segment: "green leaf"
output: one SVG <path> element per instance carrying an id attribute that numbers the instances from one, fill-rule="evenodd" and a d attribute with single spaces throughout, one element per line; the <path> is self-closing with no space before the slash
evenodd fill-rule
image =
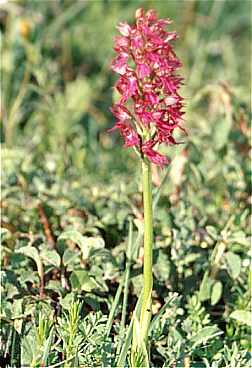
<path id="1" fill-rule="evenodd" d="M 30 366 L 27 362 L 31 363 L 32 362 L 36 347 L 36 340 L 33 332 L 22 338 L 22 365 L 26 366 Z M 24 364 L 24 360 L 26 363 L 27 364 Z"/>
<path id="2" fill-rule="evenodd" d="M 221 297 L 223 289 L 223 286 L 221 282 L 219 281 L 215 281 L 213 285 L 211 291 L 211 305 L 213 305 L 217 304 Z"/>
<path id="3" fill-rule="evenodd" d="M 246 310 L 235 310 L 237 311 L 233 311 L 230 315 L 230 317 L 234 319 L 243 324 L 245 324 L 249 326 L 251 326 L 251 312 Z"/>
<path id="4" fill-rule="evenodd" d="M 69 264 L 75 264 L 76 259 L 79 258 L 80 252 L 77 253 L 69 249 L 66 249 L 63 255 L 63 265 L 66 266 Z"/>
<path id="5" fill-rule="evenodd" d="M 105 334 L 105 335 L 107 339 L 109 335 L 112 327 L 115 316 L 115 313 L 119 303 L 121 294 L 122 293 L 122 289 L 124 285 L 125 275 L 125 271 L 120 282 L 120 283 L 117 289 L 117 291 L 110 309 L 110 311 L 106 325 Z"/>
<path id="6" fill-rule="evenodd" d="M 4 252 L 12 254 L 14 253 L 12 249 L 11 249 L 6 246 L 2 245 L 2 242 L 3 240 L 0 235 L 1 250 L 1 252 Z"/>
<path id="7" fill-rule="evenodd" d="M 58 253 L 51 251 L 46 252 L 42 257 L 44 261 L 45 259 L 48 263 L 52 264 L 57 267 L 60 267 L 61 259 Z"/>
<path id="8" fill-rule="evenodd" d="M 147 350 L 146 345 L 142 337 L 142 331 L 140 326 L 140 322 L 136 316 L 135 310 L 133 313 L 133 331 L 131 355 L 131 366 L 134 367 L 149 367 L 149 358 L 148 360 L 149 355 Z"/>
<path id="9" fill-rule="evenodd" d="M 120 352 L 118 360 L 116 364 L 116 367 L 125 367 L 125 363 L 129 349 L 131 344 L 133 332 L 133 317 L 128 327 L 125 339 L 124 344 Z M 140 316 L 142 301 L 142 293 L 141 295 L 138 299 L 134 312 L 136 317 L 139 318 Z"/>
<path id="10" fill-rule="evenodd" d="M 200 301 L 204 301 L 209 299 L 211 294 L 211 289 L 213 282 L 213 280 L 209 278 L 209 270 L 206 270 L 205 274 L 204 274 L 202 282 L 200 287 L 199 296 Z"/>
<path id="11" fill-rule="evenodd" d="M 42 366 L 47 366 L 47 361 L 49 356 L 52 340 L 54 332 L 54 328 L 52 326 L 48 339 L 46 339 L 44 347 L 44 351 L 43 356 L 41 362 L 44 365 Z"/>
<path id="12" fill-rule="evenodd" d="M 64 240 L 63 239 L 61 240 L 57 239 L 56 248 L 58 252 L 60 255 L 61 257 L 67 248 L 67 245 L 66 245 Z"/>
<path id="13" fill-rule="evenodd" d="M 219 239 L 218 238 L 218 234 L 217 230 L 214 226 L 208 225 L 207 227 L 206 225 L 206 230 L 211 237 L 215 240 Z"/>
<path id="14" fill-rule="evenodd" d="M 184 259 L 184 264 L 187 265 L 196 261 L 203 256 L 202 255 L 201 253 L 189 253 L 191 254 L 187 254 Z"/>
<path id="15" fill-rule="evenodd" d="M 34 314 L 36 310 L 36 304 L 33 303 L 31 304 L 26 305 L 24 312 L 24 315 L 27 316 L 34 315 Z"/>
<path id="16" fill-rule="evenodd" d="M 100 306 L 99 301 L 98 302 L 99 297 L 95 295 L 95 294 L 91 292 L 92 293 L 86 293 L 83 298 L 85 303 L 87 303 L 91 308 L 94 312 L 96 312 L 100 310 Z M 104 331 L 105 336 L 109 336 L 110 332 L 108 325 L 108 323 L 106 324 L 105 333 Z M 112 321 L 111 324 L 111 329 L 113 324 L 114 319 L 112 319 L 114 317 L 111 317 Z M 110 313 L 112 313 L 114 316 L 113 311 L 111 312 L 112 307 L 113 308 L 113 304 L 110 310 Z M 110 314 L 108 315 L 110 316 Z M 109 333 L 108 331 L 109 329 Z M 106 341 L 106 338 L 105 339 Z"/>
<path id="17" fill-rule="evenodd" d="M 241 269 L 241 260 L 239 256 L 234 253 L 230 251 L 226 253 L 225 252 L 224 257 L 225 259 L 228 267 L 228 271 L 231 277 L 235 279 L 236 278 L 237 278 L 240 273 Z"/>
<path id="18" fill-rule="evenodd" d="M 171 270 L 171 262 L 168 255 L 165 251 L 161 249 L 161 250 L 158 251 L 158 254 L 156 262 L 154 265 L 153 269 L 155 277 L 160 281 L 165 281 L 169 278 Z"/>
<path id="19" fill-rule="evenodd" d="M 99 237 L 95 238 L 96 237 L 84 237 L 84 242 L 86 247 L 93 248 L 103 248 L 105 247 L 105 243 L 103 238 Z"/>
<path id="20" fill-rule="evenodd" d="M 90 278 L 88 274 L 88 271 L 81 269 L 77 270 L 76 270 L 71 274 L 70 279 L 71 284 L 73 288 L 75 288 L 83 290 L 89 292 L 95 288 L 96 286 L 92 280 Z"/>
<path id="21" fill-rule="evenodd" d="M 37 282 L 39 280 L 38 276 L 37 271 L 27 270 L 29 271 L 26 271 L 22 272 L 19 279 L 20 283 L 23 283 L 29 281 L 33 283 Z"/>
<path id="22" fill-rule="evenodd" d="M 208 326 L 210 327 L 206 327 L 200 330 L 190 338 L 190 341 L 193 342 L 193 348 L 202 343 L 202 342 L 206 342 L 209 339 L 217 336 L 223 333 L 218 327 L 212 326 Z"/>
<path id="23" fill-rule="evenodd" d="M 60 281 L 58 280 L 50 280 L 48 284 L 47 283 L 47 288 L 50 289 L 51 289 L 58 293 L 62 296 L 63 294 L 64 296 L 66 292 L 65 288 L 62 287 Z"/>
<path id="24" fill-rule="evenodd" d="M 161 317 L 163 313 L 164 313 L 166 308 L 170 305 L 178 298 L 179 294 L 175 292 L 174 293 L 170 292 L 169 295 L 166 300 L 165 303 L 158 312 L 153 318 L 150 323 L 149 329 L 149 333 L 151 332 L 157 322 Z"/>
<path id="25" fill-rule="evenodd" d="M 2 242 L 5 236 L 5 234 L 9 233 L 10 235 L 11 233 L 8 229 L 4 228 L 1 227 L 0 230 L 0 238 L 1 244 L 3 243 Z M 9 249 L 5 247 L 7 251 L 11 252 L 11 250 L 9 250 Z M 2 245 L 0 246 L 4 247 Z"/>
<path id="26" fill-rule="evenodd" d="M 62 101 L 65 108 L 71 112 L 72 119 L 75 121 L 79 119 L 87 109 L 89 105 L 93 89 L 92 89 L 88 79 L 83 77 L 80 77 L 68 83 L 66 87 L 66 90 L 63 96 L 64 100 Z"/>
<path id="27" fill-rule="evenodd" d="M 17 331 L 13 328 L 12 344 L 11 349 L 11 367 L 20 368 L 21 366 L 21 342 L 20 337 Z"/>
<path id="28" fill-rule="evenodd" d="M 72 241 L 77 244 L 80 248 L 83 247 L 85 238 L 81 233 L 76 230 L 69 230 L 65 231 L 58 237 L 57 242 L 60 240 L 64 239 L 68 239 Z"/>
<path id="29" fill-rule="evenodd" d="M 72 304 L 75 299 L 76 292 L 71 292 L 67 294 L 66 295 L 66 296 L 60 300 L 60 304 L 63 308 L 69 310 L 70 312 L 71 306 Z"/>
<path id="30" fill-rule="evenodd" d="M 76 230 L 69 230 L 64 232 L 58 237 L 57 241 L 64 239 L 69 239 L 78 245 L 82 252 L 83 258 L 86 259 L 88 258 L 88 255 L 91 248 L 104 248 L 105 244 L 104 240 L 102 238 L 88 237 L 83 236 L 81 233 Z"/>
<path id="31" fill-rule="evenodd" d="M 219 150 L 220 149 L 227 143 L 229 136 L 230 131 L 232 126 L 232 119 L 230 118 L 224 118 L 223 116 L 223 118 L 217 121 L 213 124 L 213 140 L 217 149 Z"/>
<path id="32" fill-rule="evenodd" d="M 89 255 L 90 249 L 101 249 L 105 247 L 105 243 L 103 239 L 99 237 L 100 238 L 88 237 L 83 237 L 84 239 L 83 243 L 80 247 L 82 252 L 83 261 L 87 259 Z"/>
<path id="33" fill-rule="evenodd" d="M 0 231 L 0 235 L 4 234 L 5 233 L 11 233 L 10 230 L 9 230 L 5 228 L 2 228 L 1 226 Z"/>
<path id="34" fill-rule="evenodd" d="M 77 351 L 76 349 L 76 353 L 74 361 L 74 365 L 72 366 L 76 367 L 79 367 L 79 361 Z"/>
<path id="35" fill-rule="evenodd" d="M 31 258 L 37 263 L 39 259 L 39 255 L 38 251 L 35 247 L 29 246 L 25 246 L 20 248 L 16 250 L 15 249 L 15 253 L 20 253 L 26 256 Z"/>
<path id="36" fill-rule="evenodd" d="M 1 328 L 5 326 L 6 325 L 10 325 L 8 324 L 12 325 L 13 324 L 13 320 L 12 319 L 5 316 L 0 316 L 0 320 Z"/>

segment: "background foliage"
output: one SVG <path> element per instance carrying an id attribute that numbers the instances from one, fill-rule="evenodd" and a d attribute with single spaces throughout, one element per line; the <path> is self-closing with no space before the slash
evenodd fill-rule
<path id="1" fill-rule="evenodd" d="M 109 70 L 110 60 L 114 57 L 113 40 L 118 33 L 115 27 L 121 21 L 133 22 L 136 8 L 156 9 L 162 18 L 171 18 L 175 22 L 169 27 L 181 36 L 174 47 L 184 66 L 181 72 L 186 82 L 181 93 L 187 100 L 186 114 L 188 135 L 176 137 L 185 143 L 176 147 L 162 149 L 172 163 L 163 172 L 153 169 L 153 191 L 156 203 L 154 229 L 155 242 L 154 257 L 154 317 L 150 333 L 152 366 L 201 367 L 250 367 L 251 302 L 250 293 L 251 283 L 249 233 L 249 207 L 251 200 L 249 188 L 251 131 L 249 126 L 250 108 L 251 3 L 247 1 L 36 1 L 3 2 L 0 9 L 1 49 L 1 94 L 2 190 L 1 315 L 2 327 L 1 366 L 52 366 L 61 362 L 61 366 L 128 366 L 127 356 L 130 340 L 132 311 L 141 292 L 142 216 L 140 166 L 133 150 L 123 148 L 118 132 L 106 133 L 116 123 L 109 109 L 119 96 L 110 87 L 116 83 L 116 75 Z"/>

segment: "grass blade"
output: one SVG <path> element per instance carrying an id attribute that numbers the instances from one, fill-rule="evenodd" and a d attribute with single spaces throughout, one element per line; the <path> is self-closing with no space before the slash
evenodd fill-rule
<path id="1" fill-rule="evenodd" d="M 13 328 L 12 344 L 11 349 L 11 367 L 20 368 L 21 366 L 21 350 L 20 341 L 20 337 L 18 333 L 14 327 Z"/>
<path id="2" fill-rule="evenodd" d="M 149 334 L 153 328 L 154 328 L 155 324 L 165 311 L 165 310 L 170 303 L 177 298 L 179 294 L 177 293 L 173 293 L 175 294 L 171 295 L 159 311 L 152 320 L 149 327 Z"/>
<path id="3" fill-rule="evenodd" d="M 124 285 L 125 287 L 125 280 L 127 268 L 126 264 L 126 268 L 122 276 L 122 278 L 117 290 L 109 315 L 108 320 L 106 326 L 106 334 L 105 332 L 106 339 L 109 335 L 112 327 L 115 311 L 119 303 L 119 301 L 122 291 Z M 129 233 L 129 240 L 131 244 L 128 243 L 128 249 L 133 251 L 129 252 L 127 251 L 128 255 L 130 253 L 129 259 L 133 262 L 137 259 L 138 251 L 140 245 L 143 237 L 143 225 L 142 227 L 138 234 L 133 246 L 132 247 L 133 233 L 133 225 L 131 230 L 131 236 Z"/>
<path id="4" fill-rule="evenodd" d="M 117 289 L 117 291 L 113 302 L 106 325 L 105 339 L 107 339 L 110 333 L 113 323 L 115 312 L 117 307 L 119 303 L 120 298 L 122 291 L 124 283 L 125 275 L 125 271 L 120 282 L 120 283 Z"/>
<path id="5" fill-rule="evenodd" d="M 144 340 L 143 339 L 142 335 L 142 331 L 139 320 L 136 316 L 134 310 L 133 317 L 133 340 L 131 352 L 131 367 L 149 367 L 149 353 L 147 349 L 147 347 Z"/>
<path id="6" fill-rule="evenodd" d="M 77 348 L 76 353 L 76 355 L 74 360 L 74 364 L 73 367 L 79 367 L 78 351 L 78 350 Z"/>
<path id="7" fill-rule="evenodd" d="M 132 253 L 133 232 L 133 226 L 132 219 L 130 219 L 129 222 L 129 232 L 127 245 L 126 256 L 125 280 L 124 285 L 124 293 L 122 311 L 120 329 L 119 333 L 120 339 L 117 349 L 116 353 L 118 354 L 120 352 L 123 338 L 123 331 L 125 327 L 126 314 L 127 310 L 128 294 L 128 290 L 130 279 L 130 270 L 132 263 Z"/>
<path id="8" fill-rule="evenodd" d="M 47 365 L 47 361 L 49 354 L 52 341 L 53 334 L 54 330 L 54 328 L 52 328 L 49 335 L 48 339 L 46 340 L 44 353 L 42 359 L 41 363 L 42 361 L 43 366 L 46 366 Z"/>
<path id="9" fill-rule="evenodd" d="M 128 328 L 125 341 L 121 351 L 120 354 L 119 358 L 117 362 L 117 367 L 125 367 L 125 363 L 129 349 L 131 344 L 133 332 L 133 320 L 132 318 Z M 142 303 L 142 293 L 141 295 L 138 299 L 134 312 L 138 319 L 139 318 L 140 318 L 141 307 Z"/>

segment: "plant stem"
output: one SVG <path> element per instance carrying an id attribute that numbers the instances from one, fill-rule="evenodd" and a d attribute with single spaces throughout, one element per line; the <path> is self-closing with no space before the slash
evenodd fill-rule
<path id="1" fill-rule="evenodd" d="M 12 145 L 13 132 L 16 122 L 15 120 L 20 107 L 24 98 L 28 85 L 30 78 L 31 70 L 30 72 L 31 67 L 30 62 L 30 53 L 29 46 L 26 42 L 24 45 L 25 46 L 26 54 L 26 59 L 25 70 L 23 80 L 17 96 L 15 100 L 12 105 L 11 110 L 9 114 L 8 125 L 6 128 L 5 137 L 5 142 L 7 147 L 10 148 Z"/>
<path id="2" fill-rule="evenodd" d="M 70 355 L 72 342 L 72 339 L 73 335 L 71 330 L 70 332 L 70 336 L 69 341 L 67 346 L 66 359 L 65 363 L 64 368 L 67 368 L 68 367 L 68 363 Z"/>
<path id="3" fill-rule="evenodd" d="M 38 345 L 38 346 L 35 352 L 32 362 L 30 364 L 31 368 L 35 367 L 37 364 L 37 357 L 41 347 L 41 345 Z"/>
<path id="4" fill-rule="evenodd" d="M 121 321 L 120 329 L 119 333 L 120 339 L 117 349 L 117 353 L 118 355 L 121 350 L 121 348 L 123 340 L 123 332 L 125 329 L 126 314 L 127 310 L 128 296 L 128 291 L 130 279 L 130 272 L 132 261 L 132 244 L 133 228 L 132 219 L 130 219 L 129 222 L 129 236 L 127 245 L 126 256 L 126 265 L 125 274 L 124 291 L 123 304 L 122 308 Z"/>
<path id="5" fill-rule="evenodd" d="M 143 300 L 142 305 L 140 322 L 141 330 L 141 334 L 144 341 L 147 347 L 147 342 L 149 326 L 151 317 L 151 310 L 152 302 L 151 298 L 152 288 L 152 255 L 153 233 L 153 219 L 152 196 L 152 191 L 151 168 L 151 164 L 146 158 L 142 162 L 142 175 L 143 195 L 144 217 L 144 252 L 143 275 Z"/>

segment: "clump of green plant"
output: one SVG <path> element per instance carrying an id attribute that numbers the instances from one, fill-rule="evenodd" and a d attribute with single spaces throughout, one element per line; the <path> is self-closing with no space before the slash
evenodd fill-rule
<path id="1" fill-rule="evenodd" d="M 157 149 L 163 143 L 176 144 L 172 134 L 176 127 L 183 129 L 180 124 L 182 117 L 183 98 L 179 95 L 178 90 L 182 82 L 181 78 L 175 73 L 181 64 L 174 52 L 172 42 L 178 39 L 174 32 L 168 32 L 163 30 L 171 23 L 170 19 L 159 20 L 155 10 L 148 10 L 145 15 L 144 8 L 136 9 L 136 26 L 120 23 L 119 30 L 123 37 L 115 39 L 115 50 L 117 55 L 111 62 L 111 69 L 118 73 L 120 77 L 115 87 L 121 95 L 120 100 L 112 111 L 119 120 L 113 129 L 119 129 L 121 135 L 125 140 L 125 147 L 133 147 L 141 160 L 142 170 L 143 201 L 144 213 L 144 250 L 143 273 L 143 290 L 141 312 L 140 318 L 135 312 L 133 316 L 134 321 L 131 366 L 149 366 L 150 352 L 149 354 L 148 334 L 151 317 L 152 302 L 153 226 L 152 182 L 151 167 L 152 163 L 159 166 L 163 169 L 163 162 L 168 164 L 167 159 Z M 129 99 L 133 104 L 133 109 L 129 110 L 126 106 Z"/>

